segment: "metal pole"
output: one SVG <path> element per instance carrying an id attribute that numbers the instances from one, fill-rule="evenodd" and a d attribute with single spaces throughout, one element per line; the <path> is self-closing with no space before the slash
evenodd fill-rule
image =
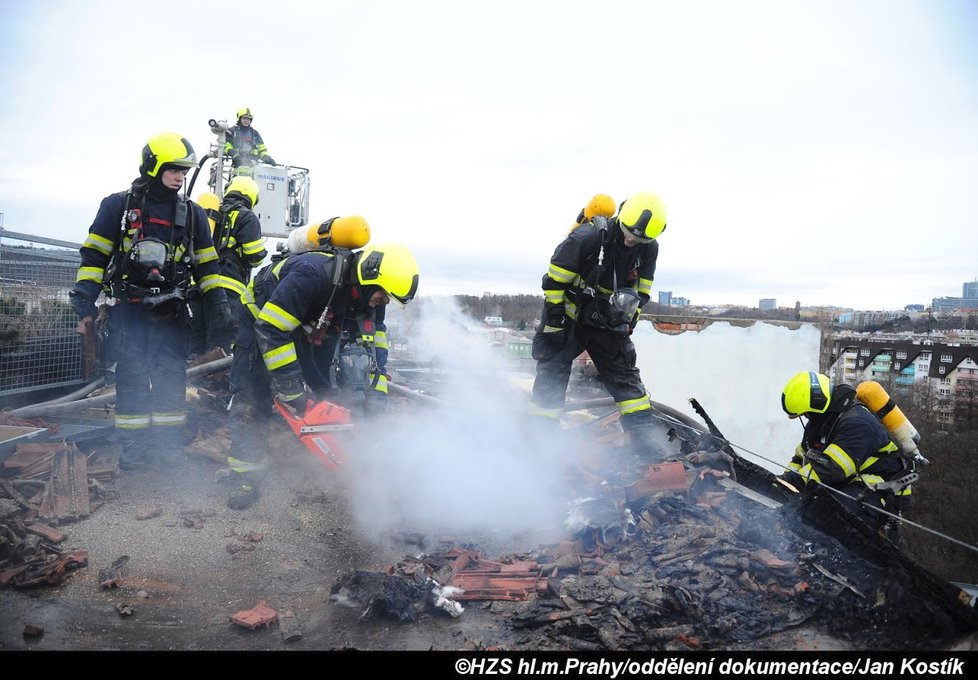
<path id="1" fill-rule="evenodd" d="M 104 405 L 115 400 L 115 390 L 105 394 L 66 403 L 49 402 L 27 406 L 7 412 L 8 415 L 16 417 L 32 417 L 46 415 L 55 415 Z M 185 374 L 189 378 L 218 371 L 230 366 L 233 357 L 224 357 L 224 358 L 188 369 Z"/>

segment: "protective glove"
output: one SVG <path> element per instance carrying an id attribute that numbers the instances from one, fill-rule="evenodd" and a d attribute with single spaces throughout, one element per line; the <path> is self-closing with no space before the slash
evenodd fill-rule
<path id="1" fill-rule="evenodd" d="M 531 355 L 534 360 L 541 361 L 547 361 L 555 357 L 565 346 L 570 333 L 566 327 L 562 327 L 558 328 L 547 325 L 542 325 L 538 330 L 533 339 L 531 349 Z"/>
<path id="2" fill-rule="evenodd" d="M 266 155 L 261 158 L 261 162 L 271 165 L 277 165 L 273 158 L 268 155 Z"/>
<path id="3" fill-rule="evenodd" d="M 221 289 L 208 296 L 206 316 L 208 338 L 221 338 L 233 334 L 235 327 L 229 303 Z"/>
<path id="4" fill-rule="evenodd" d="M 69 301 L 72 308 L 78 316 L 80 320 L 88 317 L 93 319 L 97 316 L 97 311 L 94 300 L 86 296 L 80 290 L 74 289 L 69 292 Z"/>

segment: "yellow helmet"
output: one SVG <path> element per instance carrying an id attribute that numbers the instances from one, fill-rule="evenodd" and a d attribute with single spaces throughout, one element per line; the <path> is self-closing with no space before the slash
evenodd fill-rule
<path id="1" fill-rule="evenodd" d="M 225 198 L 235 192 L 247 198 L 251 201 L 251 208 L 255 207 L 258 203 L 260 190 L 259 186 L 255 180 L 248 176 L 235 176 L 228 185 L 224 194 Z"/>
<path id="2" fill-rule="evenodd" d="M 784 387 L 781 400 L 783 409 L 788 415 L 793 417 L 808 413 L 825 413 L 831 401 L 831 391 L 830 380 L 826 375 L 812 371 L 801 371 L 793 376 Z"/>
<path id="3" fill-rule="evenodd" d="M 357 260 L 357 280 L 363 285 L 377 285 L 391 297 L 403 306 L 413 299 L 417 291 L 419 279 L 418 267 L 414 257 L 407 247 L 398 243 L 388 243 L 368 247 L 359 253 Z"/>
<path id="4" fill-rule="evenodd" d="M 322 223 L 318 230 L 320 244 L 329 243 L 335 246 L 353 249 L 361 248 L 366 245 L 370 238 L 370 226 L 362 216 L 354 215 L 345 217 L 335 217 Z"/>
<path id="5" fill-rule="evenodd" d="M 640 242 L 650 242 L 660 235 L 666 228 L 666 210 L 658 196 L 652 193 L 640 193 L 634 195 L 622 203 L 617 218 L 620 226 L 627 234 Z"/>
<path id="6" fill-rule="evenodd" d="M 237 113 L 237 119 L 240 124 L 241 117 L 248 117 L 253 119 L 254 117 L 250 107 L 244 107 L 239 109 Z"/>
<path id="7" fill-rule="evenodd" d="M 174 165 L 186 168 L 194 168 L 197 164 L 197 158 L 193 149 L 188 140 L 173 132 L 164 132 L 151 137 L 142 149 L 140 171 L 141 176 L 157 177 L 160 170 L 164 165 Z"/>

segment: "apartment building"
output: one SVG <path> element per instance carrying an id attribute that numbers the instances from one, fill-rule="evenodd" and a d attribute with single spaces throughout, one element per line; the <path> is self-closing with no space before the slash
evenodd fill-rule
<path id="1" fill-rule="evenodd" d="M 864 380 L 875 380 L 898 390 L 908 391 L 916 386 L 927 388 L 917 391 L 931 395 L 931 404 L 939 413 L 939 419 L 947 421 L 978 421 L 978 341 L 964 341 L 952 334 L 948 337 L 916 336 L 912 334 L 902 335 L 855 334 L 830 338 L 829 363 L 828 374 L 834 382 L 844 382 L 855 385 Z"/>

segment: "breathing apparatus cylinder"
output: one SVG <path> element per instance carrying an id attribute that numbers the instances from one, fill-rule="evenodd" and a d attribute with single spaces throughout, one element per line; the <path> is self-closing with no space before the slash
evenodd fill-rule
<path id="1" fill-rule="evenodd" d="M 321 223 L 298 227 L 289 233 L 287 244 L 290 252 L 295 253 L 307 251 L 328 245 L 354 250 L 365 246 L 370 237 L 369 224 L 361 217 L 355 216 L 332 218 Z"/>
<path id="2" fill-rule="evenodd" d="M 930 462 L 919 452 L 920 435 L 901 409 L 896 405 L 880 383 L 876 381 L 865 381 L 856 386 L 856 395 L 858 400 L 877 416 L 889 433 L 893 441 L 900 448 L 902 452 L 925 464 Z"/>

